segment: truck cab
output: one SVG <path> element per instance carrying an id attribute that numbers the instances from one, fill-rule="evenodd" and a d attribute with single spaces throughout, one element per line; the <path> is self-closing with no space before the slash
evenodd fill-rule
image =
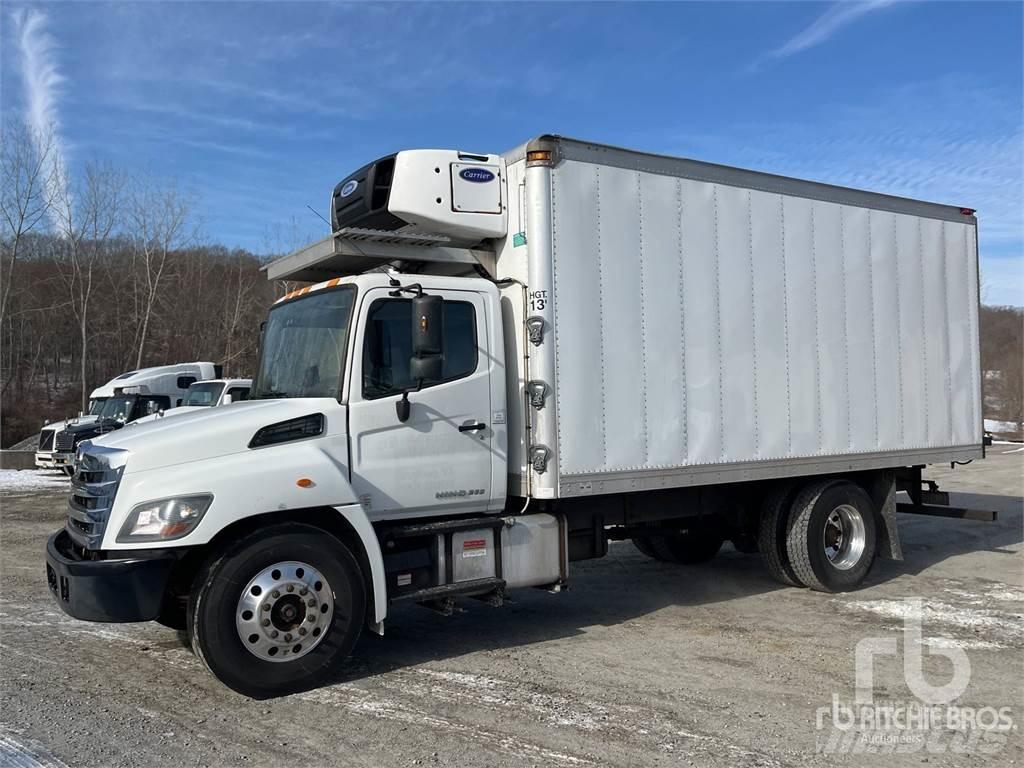
<path id="1" fill-rule="evenodd" d="M 251 379 L 212 379 L 192 383 L 184 397 L 179 398 L 175 407 L 149 414 L 133 421 L 133 426 L 147 423 L 163 418 L 190 413 L 206 408 L 223 406 L 248 399 L 252 383 Z"/>

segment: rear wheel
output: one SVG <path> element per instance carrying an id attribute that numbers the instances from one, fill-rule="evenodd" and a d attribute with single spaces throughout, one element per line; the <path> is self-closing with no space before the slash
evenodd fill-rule
<path id="1" fill-rule="evenodd" d="M 198 577 L 188 606 L 189 633 L 196 653 L 216 677 L 236 691 L 255 698 L 267 698 L 307 688 L 324 679 L 333 665 L 349 655 L 361 631 L 366 602 L 363 578 L 356 559 L 343 543 L 315 527 L 284 523 L 247 536 L 207 564 Z"/>
<path id="2" fill-rule="evenodd" d="M 791 503 L 795 490 L 792 486 L 786 485 L 774 489 L 764 500 L 759 521 L 758 536 L 758 543 L 764 564 L 772 577 L 781 583 L 792 586 L 804 586 L 793 570 L 787 551 L 787 526 L 790 515 Z"/>
<path id="3" fill-rule="evenodd" d="M 651 558 L 656 558 L 651 538 L 647 537 L 632 537 L 632 542 L 637 549 L 643 554 Z"/>
<path id="4" fill-rule="evenodd" d="M 831 480 L 813 483 L 804 488 L 794 499 L 786 541 L 786 551 L 795 576 L 808 587 L 819 591 L 836 592 L 855 588 L 864 580 L 874 561 L 877 548 L 876 512 L 872 501 L 863 489 L 851 482 Z"/>
<path id="5" fill-rule="evenodd" d="M 645 538 L 634 542 L 641 551 L 659 561 L 680 564 L 697 564 L 709 561 L 715 557 L 724 542 L 725 537 L 719 525 L 714 522 L 694 520 L 687 528 L 678 531 Z"/>

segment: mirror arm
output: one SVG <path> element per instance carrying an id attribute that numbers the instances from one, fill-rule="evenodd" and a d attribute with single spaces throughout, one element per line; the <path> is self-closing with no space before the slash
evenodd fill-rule
<path id="1" fill-rule="evenodd" d="M 411 404 L 409 400 L 409 394 L 418 392 L 422 389 L 423 379 L 418 379 L 416 387 L 403 390 L 401 399 L 396 402 L 396 414 L 400 422 L 404 423 L 409 419 L 411 412 Z"/>
<path id="2" fill-rule="evenodd" d="M 406 286 L 401 286 L 396 280 L 392 279 L 390 284 L 397 287 L 388 294 L 393 297 L 398 297 L 404 292 L 409 293 L 413 293 L 418 297 L 423 296 L 422 284 L 416 283 Z"/>

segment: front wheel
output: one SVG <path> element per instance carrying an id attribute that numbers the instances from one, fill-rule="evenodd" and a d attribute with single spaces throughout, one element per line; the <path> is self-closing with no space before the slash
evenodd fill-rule
<path id="1" fill-rule="evenodd" d="M 316 527 L 282 523 L 244 537 L 207 564 L 197 578 L 188 607 L 189 632 L 193 648 L 213 674 L 229 687 L 252 698 L 267 698 L 305 689 L 324 679 L 334 664 L 348 657 L 362 630 L 366 601 L 364 581 L 356 559 L 343 543 Z"/>

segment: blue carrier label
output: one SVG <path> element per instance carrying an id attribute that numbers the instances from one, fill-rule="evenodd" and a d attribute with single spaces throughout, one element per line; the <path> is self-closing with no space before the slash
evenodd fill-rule
<path id="1" fill-rule="evenodd" d="M 489 182 L 495 179 L 495 175 L 490 171 L 483 168 L 465 168 L 459 172 L 459 176 L 466 181 L 477 183 L 484 183 Z"/>

